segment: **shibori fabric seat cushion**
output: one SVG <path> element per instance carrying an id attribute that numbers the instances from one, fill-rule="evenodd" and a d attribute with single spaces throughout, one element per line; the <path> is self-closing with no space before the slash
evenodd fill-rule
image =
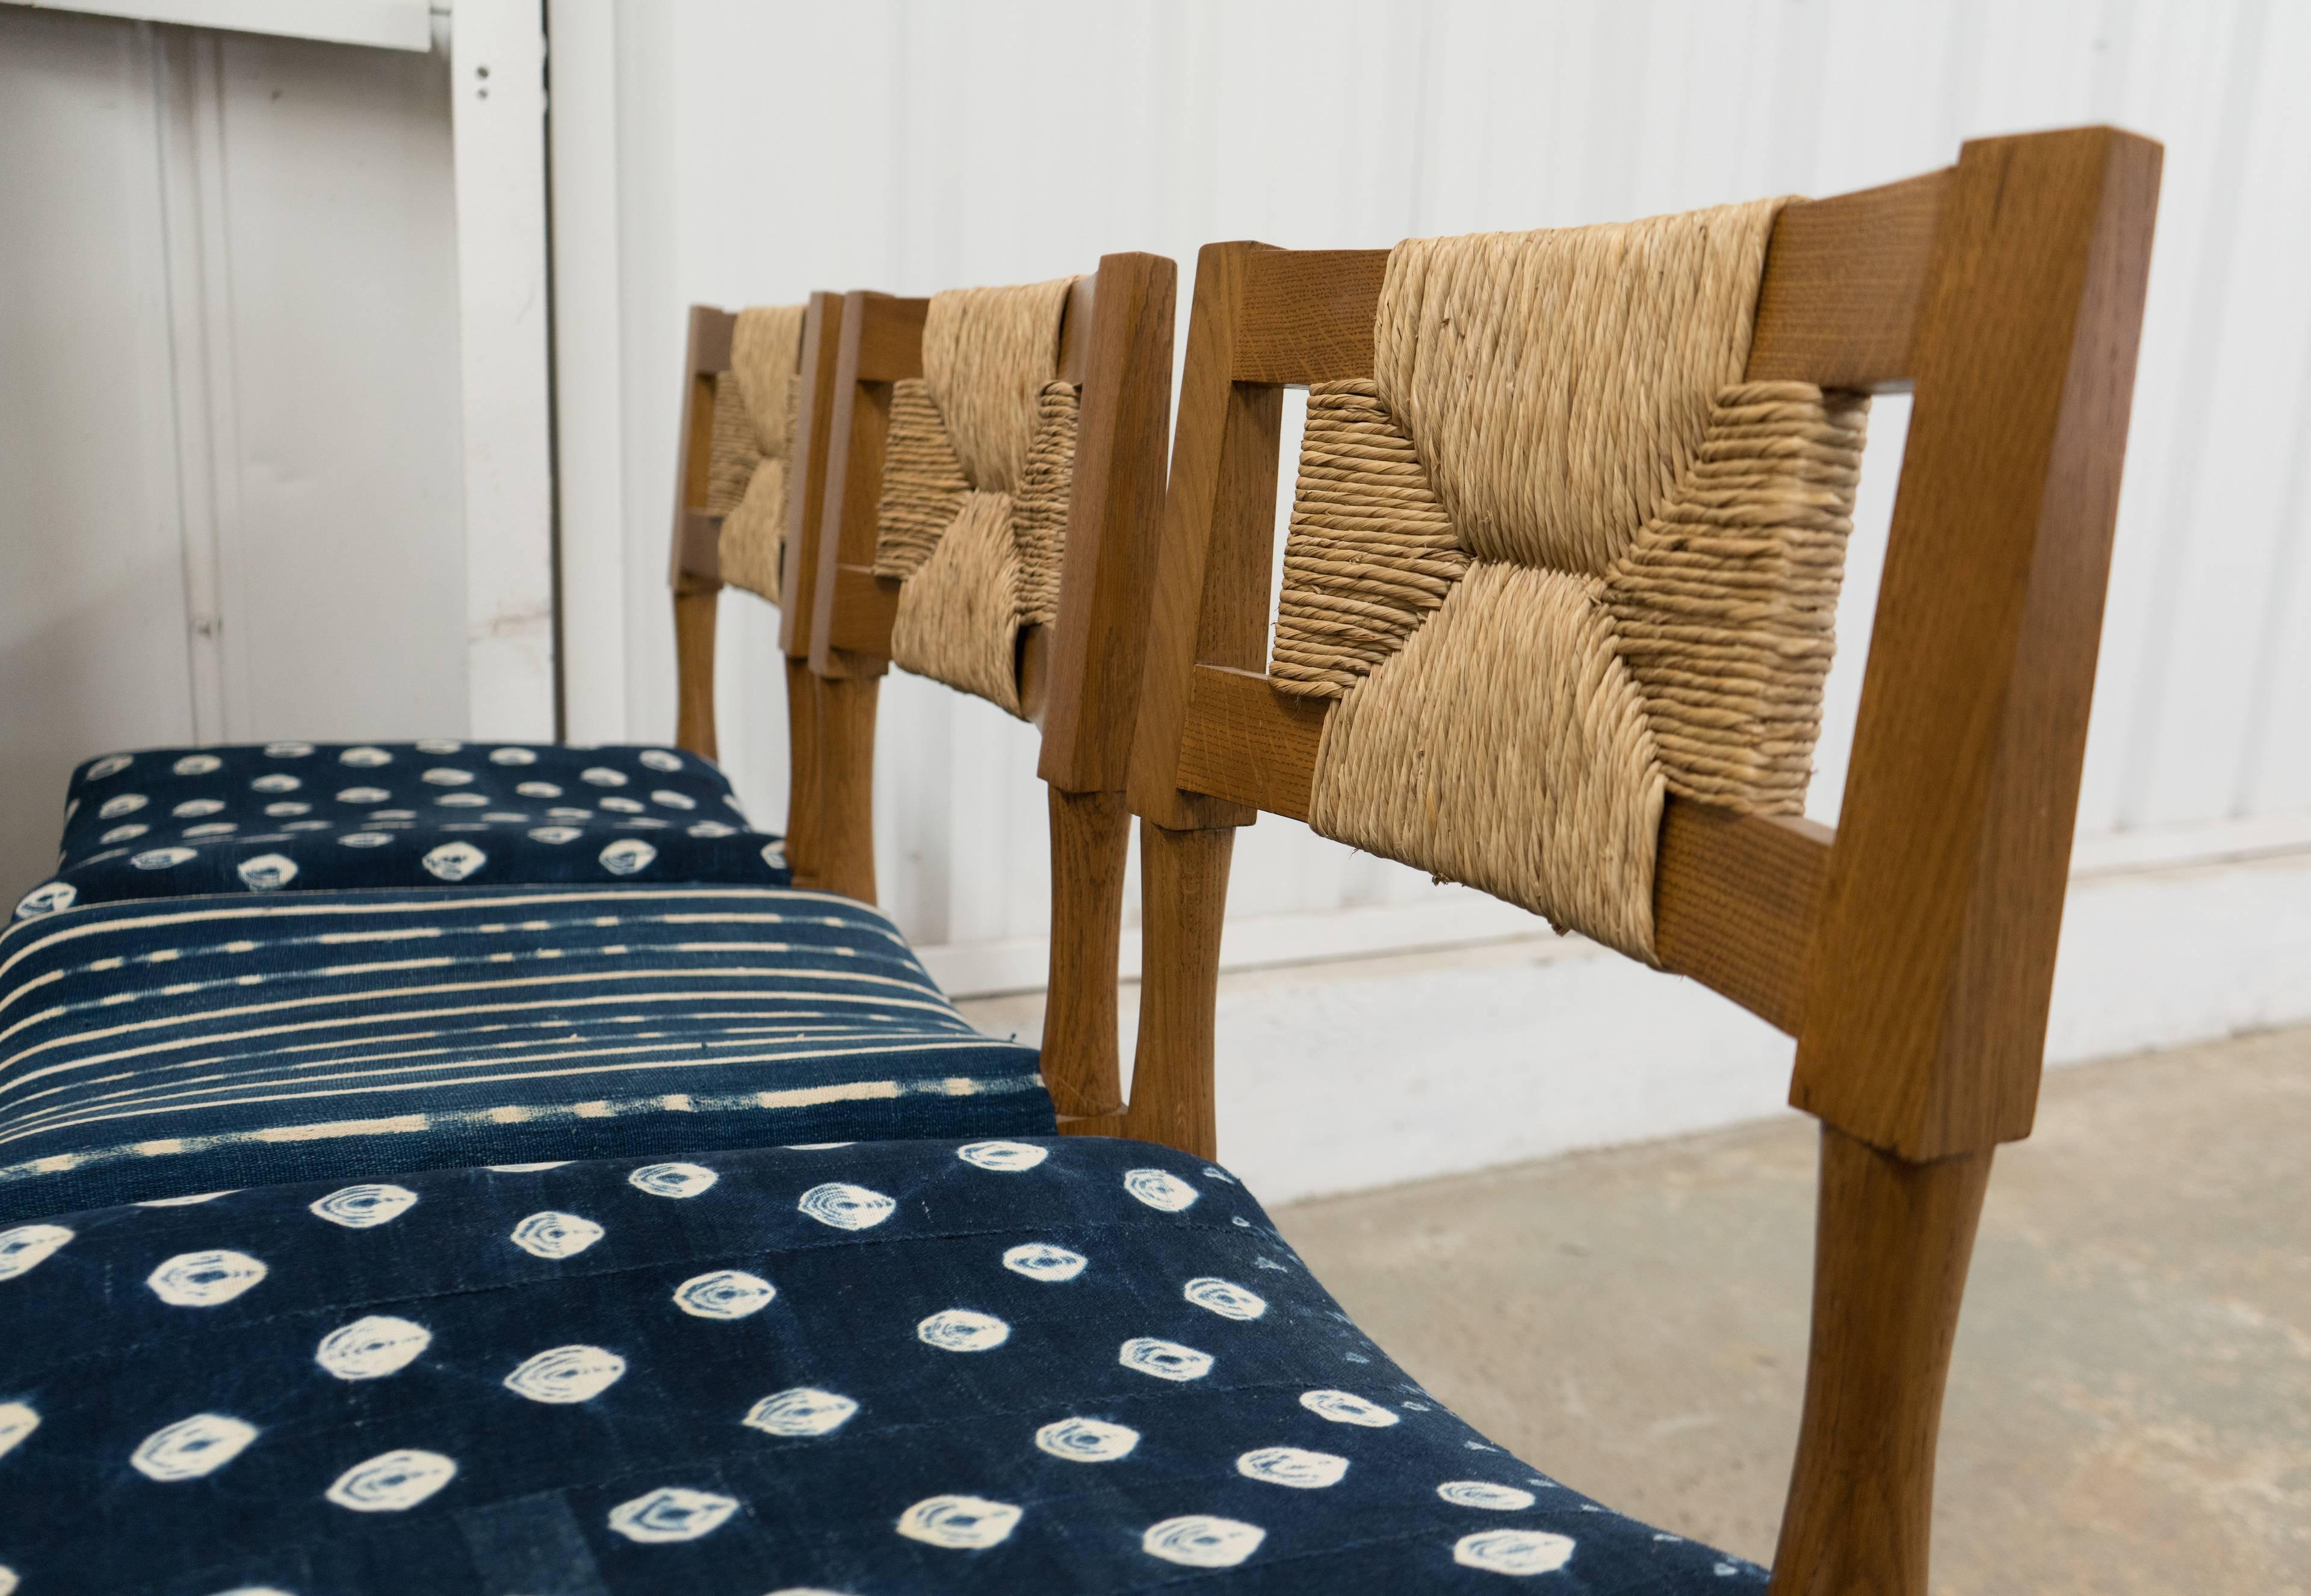
<path id="1" fill-rule="evenodd" d="M 1055 1129 L 1034 1049 L 980 1035 L 957 1014 L 883 914 L 845 898 L 790 888 L 614 887 L 300 894 L 114 903 L 62 911 L 0 930 L 0 1220 L 234 1187 L 470 1164 L 875 1137 L 1035 1134 Z"/>
<path id="2" fill-rule="evenodd" d="M 0 1233 L 0 1344 L 12 1348 L 0 1426 L 0 1552 L 29 1596 L 79 1592 L 367 1593 L 728 1596 L 1143 1591 L 1645 1593 L 1763 1591 L 1765 1571 L 1614 1513 L 1522 1462 L 1456 1418 L 1357 1330 L 1233 1177 L 1188 1156 L 1133 1141 L 1057 1139 L 882 1143 L 433 1174 L 231 1193 L 187 1206 L 107 1208 Z"/>
<path id="3" fill-rule="evenodd" d="M 300 742 L 116 754 L 83 763 L 69 786 L 60 860 L 55 876 L 22 896 L 15 913 L 24 919 L 83 903 L 202 894 L 422 886 L 456 883 L 491 886 L 622 880 L 789 885 L 780 838 L 751 831 L 726 778 L 710 761 L 675 750 L 644 746 L 581 747 L 437 741 L 400 744 L 318 745 Z"/>

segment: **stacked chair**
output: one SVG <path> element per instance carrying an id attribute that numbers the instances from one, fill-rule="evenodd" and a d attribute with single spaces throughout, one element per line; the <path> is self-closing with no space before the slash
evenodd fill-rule
<path id="1" fill-rule="evenodd" d="M 1166 480 L 1173 268 L 1150 256 L 1107 256 L 1093 277 L 915 299 L 819 295 L 800 310 L 695 315 L 676 560 L 685 751 L 711 747 L 711 604 L 722 580 L 781 597 L 798 771 L 786 860 L 815 888 L 761 881 L 765 840 L 632 826 L 729 807 L 711 766 L 675 750 L 170 751 L 98 761 L 74 777 L 73 828 L 185 803 L 174 781 L 322 807 L 310 772 L 375 788 L 376 880 L 342 880 L 324 830 L 90 841 L 0 943 L 0 1591 L 341 1593 L 1469 1591 L 1923 1592 L 1943 1378 L 1993 1149 L 2031 1128 L 2158 186 L 2158 146 L 2090 128 L 1969 144 L 1950 170 L 1827 202 L 1764 201 L 1619 225 L 1304 253 L 1231 242 L 1201 252 Z M 1736 1001 L 1798 1039 L 1792 1101 L 1823 1121 L 1812 1353 L 1782 1542 L 1770 1571 L 1624 1516 L 1504 1452 L 1444 1408 L 1341 1313 L 1217 1155 L 1213 1078 L 1218 939 L 1233 833 L 1263 810 L 1491 892 Z M 1055 858 L 1051 1016 L 1042 1057 L 972 1034 L 867 899 L 874 684 L 894 663 L 1040 720 Z M 1801 819 L 1871 390 L 1916 395 L 1840 828 Z M 1114 960 L 1127 815 L 1141 819 L 1146 983 L 1129 1102 L 1114 1059 Z M 1272 639 L 1269 607 L 1282 388 L 1311 389 Z M 539 821 L 512 776 L 658 804 Z M 412 887 L 403 866 L 460 846 L 490 856 L 452 885 Z M 137 844 L 193 854 L 153 868 L 92 856 Z"/>
<path id="2" fill-rule="evenodd" d="M 815 562 L 834 354 L 841 336 L 842 296 L 820 293 L 800 306 L 761 307 L 733 313 L 703 305 L 691 310 L 681 414 L 681 446 L 670 563 L 677 666 L 676 745 L 710 761 L 719 758 L 713 670 L 720 589 L 737 584 L 777 606 L 786 590 L 807 590 Z M 782 848 L 796 885 L 814 886 L 820 694 L 808 667 L 807 612 L 782 609 L 781 632 L 789 738 L 789 831 Z"/>

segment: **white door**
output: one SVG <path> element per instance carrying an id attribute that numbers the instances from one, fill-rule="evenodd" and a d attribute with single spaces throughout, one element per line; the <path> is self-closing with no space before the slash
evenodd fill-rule
<path id="1" fill-rule="evenodd" d="M 74 763 L 112 747 L 278 737 L 387 738 L 465 733 L 479 703 L 474 667 L 505 632 L 470 617 L 467 505 L 472 488 L 472 371 L 461 368 L 461 266 L 452 55 L 446 47 L 388 48 L 126 21 L 0 4 L 0 879 L 30 881 L 48 868 L 61 794 Z M 543 551 L 550 536 L 541 515 L 513 541 Z M 520 75 L 500 73 L 499 104 L 522 99 Z M 551 699 L 521 731 L 551 735 Z M 544 391 L 542 294 L 534 387 Z"/>

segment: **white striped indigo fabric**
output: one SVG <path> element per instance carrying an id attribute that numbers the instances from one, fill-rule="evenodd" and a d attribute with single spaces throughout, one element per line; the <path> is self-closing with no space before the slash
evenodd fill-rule
<path id="1" fill-rule="evenodd" d="M 1056 1128 L 1034 1049 L 980 1035 L 955 1012 L 886 919 L 872 908 L 827 894 L 773 887 L 615 887 L 385 891 L 129 901 L 64 910 L 0 931 L 0 1221 L 303 1179 L 362 1178 L 427 1168 L 868 1138 L 1047 1135 Z"/>

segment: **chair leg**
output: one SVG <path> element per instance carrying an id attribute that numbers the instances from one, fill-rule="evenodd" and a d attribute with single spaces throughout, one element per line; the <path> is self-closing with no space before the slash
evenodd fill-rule
<path id="1" fill-rule="evenodd" d="M 874 740 L 880 676 L 815 677 L 818 714 L 820 789 L 817 887 L 870 904 L 876 897 L 872 826 Z"/>
<path id="2" fill-rule="evenodd" d="M 1234 828 L 1175 832 L 1145 822 L 1141 826 L 1143 974 L 1136 1060 L 1129 1103 L 1123 1118 L 1123 1134 L 1208 1158 L 1217 1157 L 1215 1083 L 1215 1014 L 1221 937 Z"/>
<path id="3" fill-rule="evenodd" d="M 713 679 L 719 586 L 701 586 L 687 589 L 676 589 L 673 597 L 677 674 L 677 718 L 675 738 L 676 746 L 711 760 L 718 758 Z"/>
<path id="4" fill-rule="evenodd" d="M 1906 1163 L 1827 1124 L 1823 1125 L 1811 1338 L 1801 1435 L 1772 1577 L 1772 1596 L 1926 1596 L 1936 1443 L 1948 1367 L 1992 1156 L 1988 1149 L 1921 1164 Z"/>
<path id="5" fill-rule="evenodd" d="M 1063 1116 L 1112 1116 L 1124 1109 L 1119 1060 L 1117 985 L 1121 925 L 1130 815 L 1121 791 L 1077 793 L 1049 788 L 1051 854 L 1051 944 L 1041 1066 L 1056 1109 Z"/>
<path id="6" fill-rule="evenodd" d="M 784 852 L 796 887 L 816 887 L 819 881 L 823 801 L 817 680 L 806 660 L 790 657 L 784 659 L 789 741 L 789 787 Z"/>

